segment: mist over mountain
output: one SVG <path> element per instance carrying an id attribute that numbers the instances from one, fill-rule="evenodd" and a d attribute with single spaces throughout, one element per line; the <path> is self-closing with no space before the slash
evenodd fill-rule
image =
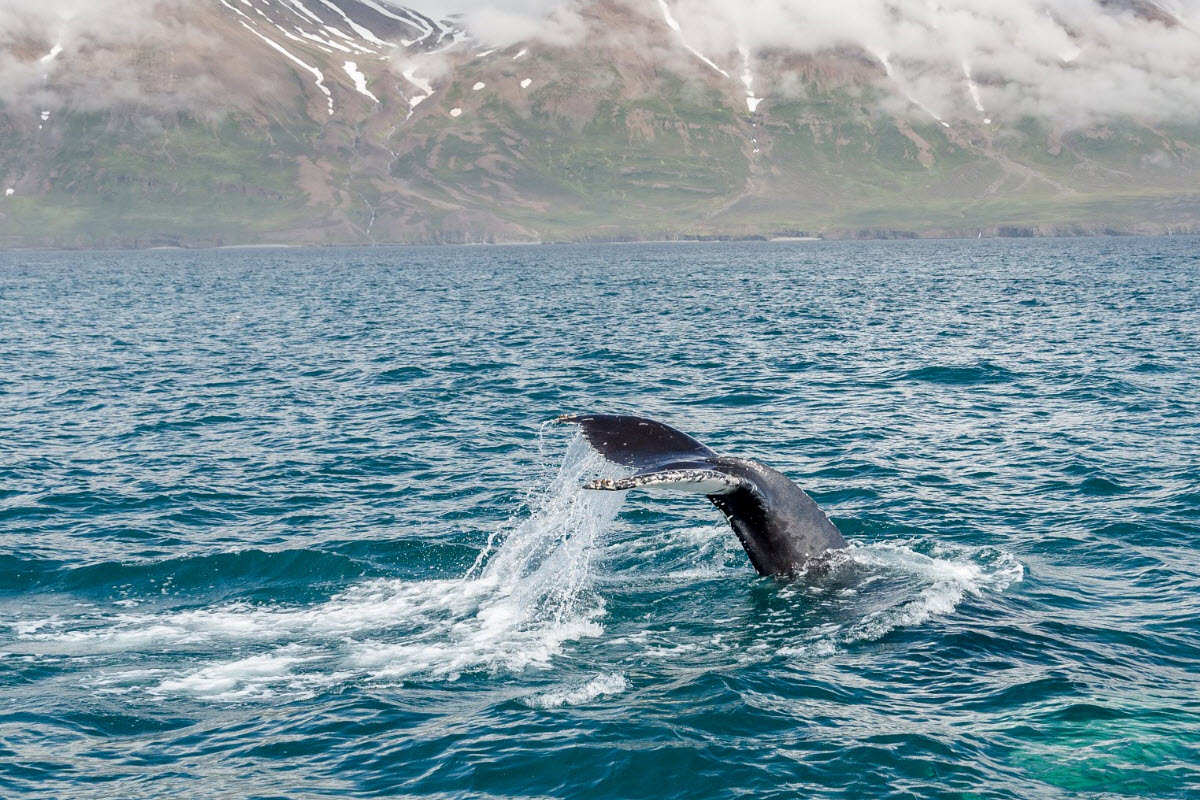
<path id="1" fill-rule="evenodd" d="M 899 113 L 911 105 L 938 119 L 982 120 L 987 117 L 1032 115 L 1065 125 L 1079 125 L 1128 114 L 1157 119 L 1196 118 L 1200 93 L 1200 4 L 1146 0 L 975 0 L 903 2 L 880 0 L 670 0 L 654 0 L 641 5 L 652 16 L 656 7 L 677 36 L 677 43 L 721 74 L 740 79 L 762 54 L 780 51 L 809 55 L 850 48 L 878 61 L 902 101 L 892 106 Z M 464 4 L 459 7 L 466 17 L 501 18 L 507 23 L 494 29 L 478 26 L 484 40 L 505 46 L 516 36 L 539 37 L 550 19 L 559 30 L 584 30 L 562 22 L 583 12 L 578 4 L 528 2 L 497 9 L 494 4 Z M 797 91 L 797 83 L 770 74 L 759 93 Z M 615 44 L 625 32 L 612 31 Z"/>
<path id="2" fill-rule="evenodd" d="M 1144 0 L 973 0 L 890 3 L 873 0 L 621 0 L 391 3 L 386 0 L 0 0 L 0 243 L 10 246 L 140 246 L 162 244 L 530 241 L 715 236 L 1007 235 L 1200 230 L 1196 148 L 1200 143 L 1200 3 Z"/>

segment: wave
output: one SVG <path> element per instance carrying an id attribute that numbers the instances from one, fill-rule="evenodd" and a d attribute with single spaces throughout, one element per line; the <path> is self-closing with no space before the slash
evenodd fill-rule
<path id="1" fill-rule="evenodd" d="M 1017 378 L 1018 374 L 1002 366 L 986 362 L 981 362 L 970 365 L 932 365 L 906 371 L 900 377 L 907 380 L 952 385 L 969 385 L 1011 382 Z"/>
<path id="2" fill-rule="evenodd" d="M 736 658 L 817 657 L 953 612 L 966 597 L 1003 589 L 1022 578 L 1024 569 L 1011 555 L 989 548 L 964 548 L 917 539 L 899 543 L 861 544 L 830 555 L 823 571 L 808 582 L 791 584 L 756 578 L 726 525 L 676 525 L 659 534 L 609 537 L 624 495 L 581 490 L 586 479 L 615 473 L 576 436 L 556 472 L 549 471 L 510 523 L 497 530 L 466 574 L 459 577 L 422 580 L 354 576 L 353 559 L 330 555 L 341 576 L 358 582 L 320 602 L 269 605 L 242 601 L 211 607 L 139 613 L 136 598 L 115 604 L 121 608 L 13 622 L 15 654 L 113 656 L 117 669 L 98 670 L 89 684 L 100 692 L 195 696 L 207 700 L 242 701 L 325 691 L 349 681 L 457 680 L 466 673 L 511 674 L 548 666 L 572 644 L 592 640 L 586 651 L 603 659 L 695 658 L 698 668 L 731 652 Z M 682 601 L 704 614 L 706 588 L 733 580 L 747 584 L 747 596 L 765 597 L 768 609 L 749 607 L 744 620 L 713 619 L 712 652 L 694 642 L 684 657 L 672 633 L 655 634 L 655 616 L 608 618 L 604 595 L 639 583 Z M 304 551 L 273 554 L 249 551 L 202 558 L 177 579 L 194 584 L 215 570 L 236 572 L 244 583 L 260 570 L 291 578 L 311 566 Z M 587 683 L 570 682 L 526 701 L 542 709 L 584 703 L 624 691 L 628 683 L 621 670 L 607 670 Z M 129 577 L 103 568 L 101 575 L 84 570 L 73 578 L 88 586 Z M 164 577 L 182 565 L 168 561 L 142 568 Z M 605 624 L 616 626 L 617 632 L 604 642 Z M 130 667 L 132 653 L 144 655 L 144 663 Z M 165 654 L 171 657 L 159 668 L 154 659 Z"/>
<path id="3" fill-rule="evenodd" d="M 174 591 L 202 590 L 214 586 L 237 586 L 244 591 L 248 586 L 269 585 L 277 588 L 286 584 L 309 586 L 316 582 L 330 583 L 360 577 L 366 572 L 361 562 L 342 554 L 306 549 L 273 550 L 247 549 L 229 552 L 184 556 L 157 561 L 127 563 L 119 562 L 103 562 L 44 575 L 41 582 L 56 589 L 78 592 L 93 591 L 111 591 L 129 586 L 170 587 Z"/>
<path id="4" fill-rule="evenodd" d="M 628 688 L 628 681 L 622 673 L 607 673 L 600 675 L 583 685 L 565 687 L 528 698 L 525 703 L 535 708 L 551 709 L 566 706 L 582 705 L 602 697 L 623 693 Z"/>

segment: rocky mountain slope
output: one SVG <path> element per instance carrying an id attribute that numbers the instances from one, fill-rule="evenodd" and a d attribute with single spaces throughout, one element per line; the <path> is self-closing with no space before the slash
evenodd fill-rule
<path id="1" fill-rule="evenodd" d="M 1049 117 L 986 111 L 978 89 L 1006 81 L 1003 74 L 958 76 L 955 113 L 937 112 L 904 75 L 911 66 L 865 47 L 710 49 L 691 36 L 679 8 L 660 0 L 598 0 L 573 7 L 570 30 L 495 47 L 458 18 L 439 19 L 380 0 L 216 0 L 147 3 L 136 24 L 114 25 L 112 35 L 56 34 L 53 25 L 11 24 L 0 38 L 7 89 L 0 93 L 0 247 L 31 247 L 559 241 L 700 237 L 984 235 L 1200 232 L 1200 125 L 1185 115 L 1173 121 L 1128 114 L 1064 125 Z M 1165 6 L 1122 0 L 1106 12 L 1147 25 L 1183 25 Z"/>

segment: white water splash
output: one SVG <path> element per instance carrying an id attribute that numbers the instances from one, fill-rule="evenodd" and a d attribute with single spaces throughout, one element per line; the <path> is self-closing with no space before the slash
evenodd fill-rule
<path id="1" fill-rule="evenodd" d="M 349 679 L 395 680 L 418 674 L 454 680 L 465 671 L 514 672 L 547 664 L 568 642 L 602 634 L 603 601 L 592 589 L 592 565 L 602 534 L 622 504 L 623 494 L 581 490 L 585 480 L 614 472 L 577 437 L 548 487 L 528 500 L 529 515 L 506 531 L 498 531 L 465 577 L 425 581 L 373 580 L 352 587 L 322 603 L 303 607 L 258 606 L 244 603 L 163 614 L 118 613 L 97 617 L 25 621 L 17 627 L 18 639 L 27 651 L 48 654 L 153 652 L 178 651 L 181 655 L 262 646 L 263 652 L 202 664 L 182 673 L 131 671 L 104 674 L 95 680 L 97 689 L 122 692 L 138 687 L 162 694 L 190 693 L 218 700 L 265 698 L 283 688 L 305 691 Z"/>
<path id="2" fill-rule="evenodd" d="M 602 697 L 623 693 L 628 688 L 628 681 L 622 673 L 606 673 L 598 676 L 582 686 L 566 687 L 529 698 L 526 702 L 532 707 L 549 709 L 565 706 L 575 706 L 585 704 Z"/>
<path id="3" fill-rule="evenodd" d="M 298 655 L 285 653 L 254 656 L 205 668 L 181 677 L 163 679 L 157 688 L 164 693 L 188 693 L 213 696 L 226 700 L 261 699 L 272 694 L 271 686 L 289 678 L 294 668 L 305 660 Z"/>
<path id="4" fill-rule="evenodd" d="M 891 542 L 866 545 L 852 543 L 849 548 L 831 554 L 828 575 L 805 590 L 815 594 L 827 591 L 829 586 L 840 586 L 838 593 L 854 611 L 852 618 L 844 622 L 834 621 L 807 631 L 802 642 L 780 649 L 780 654 L 806 656 L 825 655 L 851 643 L 877 640 L 898 629 L 922 625 L 937 617 L 952 614 L 968 596 L 980 596 L 988 592 L 1001 592 L 1024 578 L 1024 566 L 1013 555 L 991 548 L 971 548 L 959 546 Z"/>

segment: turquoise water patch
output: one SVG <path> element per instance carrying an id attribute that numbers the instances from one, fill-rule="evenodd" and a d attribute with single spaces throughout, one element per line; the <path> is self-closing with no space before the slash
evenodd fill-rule
<path id="1" fill-rule="evenodd" d="M 1098 706 L 1059 715 L 1059 719 L 1037 726 L 1037 732 L 1014 750 L 1014 762 L 1035 778 L 1067 792 L 1132 796 L 1186 797 L 1195 790 L 1196 767 L 1200 760 L 1200 727 L 1197 723 L 1196 709 L 1164 713 L 1145 709 L 1116 714 Z"/>

